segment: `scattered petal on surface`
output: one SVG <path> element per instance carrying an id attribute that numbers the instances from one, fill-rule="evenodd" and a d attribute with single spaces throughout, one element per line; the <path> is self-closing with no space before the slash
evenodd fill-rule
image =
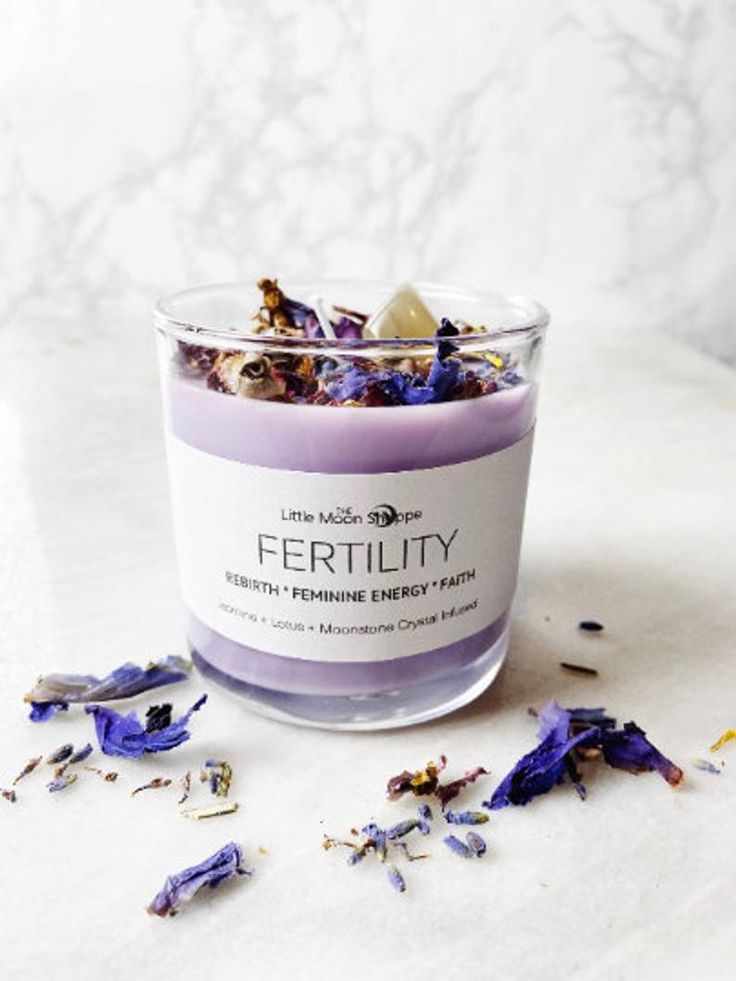
<path id="1" fill-rule="evenodd" d="M 216 796 L 223 797 L 227 797 L 230 789 L 232 778 L 232 769 L 229 763 L 212 759 L 208 759 L 205 763 L 205 773 L 208 780 L 211 793 Z"/>
<path id="2" fill-rule="evenodd" d="M 635 774 L 650 771 L 658 772 L 671 786 L 678 787 L 684 779 L 683 771 L 667 758 L 646 739 L 645 733 L 633 722 L 625 723 L 622 730 L 606 731 L 601 732 L 603 756 L 606 762 L 613 767 L 623 769 Z"/>
<path id="3" fill-rule="evenodd" d="M 390 800 L 397 800 L 405 794 L 410 792 L 415 796 L 433 795 L 438 785 L 438 775 L 446 767 L 447 759 L 443 754 L 439 759 L 439 764 L 430 761 L 424 769 L 412 772 L 407 770 L 389 779 L 387 786 L 387 795 Z"/>
<path id="4" fill-rule="evenodd" d="M 722 748 L 729 741 L 736 739 L 736 729 L 727 729 L 710 748 L 710 752 L 716 752 Z"/>
<path id="5" fill-rule="evenodd" d="M 96 767 L 87 766 L 83 768 L 87 771 L 95 773 L 101 777 L 107 782 L 115 782 L 118 777 L 118 773 L 114 771 L 110 771 L 106 772 Z"/>
<path id="6" fill-rule="evenodd" d="M 244 868 L 242 850 L 238 844 L 231 842 L 200 863 L 168 877 L 163 888 L 154 898 L 148 908 L 149 914 L 161 916 L 173 916 L 179 912 L 183 904 L 191 900 L 194 895 L 205 886 L 215 888 L 221 883 L 237 875 L 251 876 L 251 872 Z"/>
<path id="7" fill-rule="evenodd" d="M 16 792 L 12 789 L 8 789 L 0 788 L 0 796 L 12 803 L 15 803 L 17 800 L 17 796 Z"/>
<path id="8" fill-rule="evenodd" d="M 200 709 L 207 699 L 206 693 L 179 719 L 162 729 L 147 732 L 134 711 L 124 717 L 111 709 L 96 705 L 86 706 L 85 711 L 94 716 L 96 732 L 100 747 L 105 754 L 137 759 L 145 754 L 169 750 L 190 739 L 186 726 L 192 714 Z"/>
<path id="9" fill-rule="evenodd" d="M 487 775 L 488 771 L 480 765 L 466 772 L 464 776 L 446 784 L 441 784 L 436 787 L 435 794 L 439 801 L 443 810 L 450 801 L 456 798 L 467 785 L 476 781 L 480 776 Z"/>
<path id="10" fill-rule="evenodd" d="M 131 796 L 134 796 L 143 791 L 151 789 L 159 789 L 167 787 L 172 783 L 171 779 L 165 778 L 155 778 L 147 783 L 136 788 L 131 792 Z"/>
<path id="11" fill-rule="evenodd" d="M 55 715 L 58 710 L 67 708 L 69 703 L 96 702 L 127 698 L 154 688 L 186 680 L 192 664 L 179 656 L 171 656 L 150 664 L 143 668 L 131 663 L 126 663 L 101 679 L 93 675 L 53 674 L 41 676 L 33 689 L 24 696 L 24 701 L 32 703 L 31 720 L 36 722 L 45 721 Z"/>
<path id="12" fill-rule="evenodd" d="M 182 804 L 188 799 L 191 788 L 191 771 L 187 771 L 179 780 L 179 784 L 182 789 L 182 795 L 177 804 Z"/>
<path id="13" fill-rule="evenodd" d="M 93 747 L 91 743 L 86 743 L 83 747 L 73 752 L 68 761 L 71 764 L 79 763 L 89 757 L 93 751 Z"/>

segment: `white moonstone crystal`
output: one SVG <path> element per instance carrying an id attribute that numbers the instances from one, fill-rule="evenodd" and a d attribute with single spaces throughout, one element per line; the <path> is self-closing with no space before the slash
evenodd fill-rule
<path id="1" fill-rule="evenodd" d="M 437 322 L 415 289 L 409 283 L 401 285 L 388 301 L 374 313 L 367 323 L 365 329 L 365 335 L 387 338 L 433 337 L 438 327 Z"/>

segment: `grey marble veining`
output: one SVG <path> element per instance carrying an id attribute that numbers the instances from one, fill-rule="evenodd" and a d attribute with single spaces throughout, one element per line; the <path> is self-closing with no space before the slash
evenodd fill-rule
<path id="1" fill-rule="evenodd" d="M 520 0 L 370 2 L 273 0 L 129 0 L 124 4 L 1 0 L 4 29 L 0 41 L 0 314 L 3 320 L 68 317 L 143 319 L 151 296 L 185 284 L 255 275 L 364 275 L 477 283 L 537 295 L 563 320 L 583 329 L 631 324 L 670 330 L 719 356 L 736 362 L 732 260 L 736 211 L 736 3 L 732 0 Z"/>

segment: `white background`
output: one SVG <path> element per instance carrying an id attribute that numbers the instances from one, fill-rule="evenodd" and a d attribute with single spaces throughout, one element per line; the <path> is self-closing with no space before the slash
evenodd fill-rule
<path id="1" fill-rule="evenodd" d="M 727 762 L 721 776 L 695 770 L 692 763 L 735 718 L 734 373 L 672 335 L 732 356 L 730 249 L 734 202 L 735 3 L 629 2 L 269 3 L 5 1 L 0 41 L 0 787 L 32 756 L 92 736 L 88 718 L 72 712 L 47 726 L 31 726 L 19 698 L 40 671 L 106 672 L 121 662 L 184 652 L 153 347 L 145 316 L 150 294 L 200 280 L 267 274 L 419 275 L 528 291 L 549 304 L 554 316 L 544 373 L 509 663 L 499 682 L 473 705 L 436 723 L 394 733 L 350 734 L 299 730 L 249 715 L 233 700 L 197 679 L 169 694 L 183 710 L 207 687 L 211 699 L 192 721 L 192 741 L 165 757 L 121 764 L 118 784 L 81 780 L 61 795 L 46 794 L 46 769 L 19 785 L 16 805 L 0 799 L 0 975 L 13 981 L 154 981 L 184 978 L 392 981 L 395 977 L 527 981 L 731 981 L 736 954 L 733 924 L 735 743 L 710 759 Z M 555 696 L 566 705 L 605 705 L 623 721 L 634 718 L 687 773 L 677 793 L 657 777 L 598 771 L 583 805 L 569 789 L 492 818 L 485 864 L 462 862 L 433 842 L 431 860 L 406 867 L 409 891 L 396 896 L 373 864 L 353 870 L 320 848 L 321 834 L 411 811 L 382 800 L 387 776 L 447 752 L 452 772 L 483 762 L 493 775 L 465 800 L 475 807 L 535 739 L 527 708 Z M 158 922 L 143 910 L 166 876 L 232 839 L 242 842 L 255 878 L 200 899 L 176 921 Z M 130 797 L 129 790 L 153 776 L 177 777 L 211 755 L 233 762 L 238 814 L 195 825 L 180 819 L 171 789 Z M 574 625 L 585 616 L 607 624 L 601 637 L 580 637 Z M 562 658 L 594 665 L 598 679 L 563 673 Z"/>
<path id="2" fill-rule="evenodd" d="M 0 320 L 40 313 L 50 329 L 58 315 L 143 323 L 151 295 L 203 281 L 266 275 L 332 275 L 435 279 L 533 294 L 582 332 L 601 327 L 663 327 L 733 361 L 735 357 L 733 252 L 736 205 L 736 5 L 732 0 L 401 0 L 197 0 L 0 0 Z"/>

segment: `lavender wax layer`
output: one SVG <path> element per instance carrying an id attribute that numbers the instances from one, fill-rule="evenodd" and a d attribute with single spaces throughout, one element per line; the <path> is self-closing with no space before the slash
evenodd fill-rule
<path id="1" fill-rule="evenodd" d="M 536 385 L 529 383 L 474 399 L 418 406 L 390 407 L 311 406 L 236 398 L 208 390 L 182 378 L 170 376 L 165 379 L 164 394 L 168 428 L 173 435 L 201 451 L 243 463 L 283 470 L 337 474 L 385 473 L 430 468 L 463 462 L 503 450 L 524 437 L 533 425 L 536 408 Z M 474 635 L 447 646 L 408 657 L 365 663 L 308 661 L 266 653 L 235 642 L 215 632 L 190 614 L 188 628 L 190 641 L 200 657 L 224 676 L 261 688 L 313 695 L 358 695 L 401 689 L 455 673 L 474 663 L 496 642 L 506 628 L 507 613 Z"/>

